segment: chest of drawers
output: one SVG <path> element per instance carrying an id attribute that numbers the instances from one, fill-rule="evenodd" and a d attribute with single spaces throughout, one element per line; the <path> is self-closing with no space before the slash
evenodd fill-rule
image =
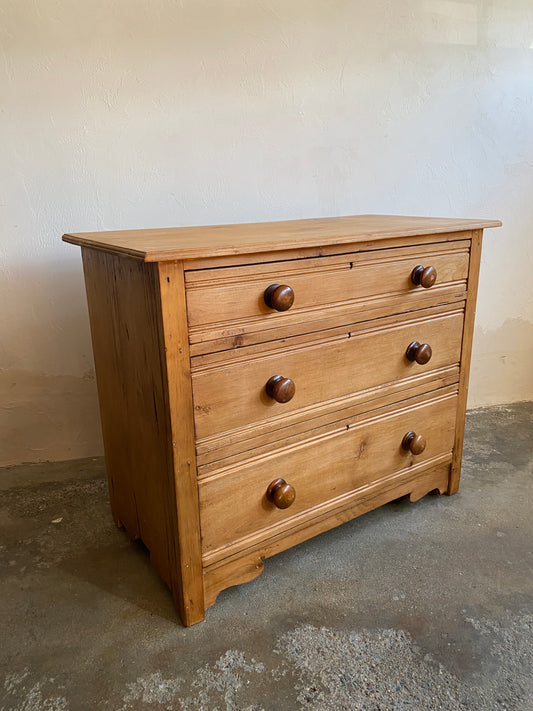
<path id="1" fill-rule="evenodd" d="M 458 489 L 473 325 L 483 228 L 499 226 L 499 221 L 442 219 L 368 215 L 271 223 L 75 234 L 64 235 L 64 240 L 81 246 L 90 319 L 112 512 L 116 523 L 147 546 L 153 566 L 169 586 L 184 625 L 200 622 L 222 589 L 257 577 L 267 557 L 403 495 L 414 501 L 431 491 L 452 494 Z"/>

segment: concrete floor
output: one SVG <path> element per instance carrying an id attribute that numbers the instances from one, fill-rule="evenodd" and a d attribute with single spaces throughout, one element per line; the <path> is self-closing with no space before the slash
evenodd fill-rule
<path id="1" fill-rule="evenodd" d="M 109 510 L 102 460 L 11 467 L 0 471 L 0 566 L 0 711 L 174 709 L 257 711 L 275 709 L 344 710 L 533 709 L 533 512 L 532 508 L 533 402 L 468 413 L 462 488 L 455 497 L 429 496 L 414 505 L 402 499 L 268 560 L 263 575 L 251 583 L 224 591 L 203 623 L 185 630 L 177 621 L 168 591 L 150 568 L 146 551 L 114 527 Z"/>

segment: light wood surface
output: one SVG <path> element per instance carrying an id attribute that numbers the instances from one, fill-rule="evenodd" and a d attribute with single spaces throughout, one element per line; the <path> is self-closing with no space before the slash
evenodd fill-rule
<path id="1" fill-rule="evenodd" d="M 185 626 L 200 621 L 223 588 L 253 579 L 263 571 L 263 559 L 402 495 L 414 502 L 431 491 L 455 493 L 459 483 L 482 229 L 501 224 L 497 221 L 418 218 L 376 215 L 273 223 L 64 235 L 64 239 L 82 247 L 112 509 L 116 522 L 147 545 L 154 567 L 171 588 L 176 607 Z"/>
<path id="2" fill-rule="evenodd" d="M 174 564 L 180 577 L 172 589 L 176 605 L 185 624 L 190 625 L 202 620 L 205 614 L 203 595 L 200 531 L 195 444 L 190 367 L 183 267 L 181 262 L 159 263 L 159 282 L 162 323 L 161 356 L 165 355 L 168 396 L 168 412 L 170 419 L 172 455 L 173 459 L 173 499 L 170 504 L 177 514 L 177 555 Z"/>
<path id="3" fill-rule="evenodd" d="M 203 593 L 193 420 L 187 337 L 183 272 L 179 264 L 165 265 L 160 282 L 158 265 L 146 265 L 136 260 L 84 249 L 83 259 L 101 413 L 102 425 L 112 511 L 117 525 L 123 526 L 132 538 L 141 538 L 149 550 L 152 564 L 171 589 L 176 605 L 185 624 L 192 624 L 204 618 Z M 189 401 L 188 410 L 181 409 Z"/>
<path id="4" fill-rule="evenodd" d="M 207 339 L 197 342 L 191 342 L 197 337 L 197 333 L 191 333 L 190 353 L 197 363 L 201 362 L 195 356 L 204 356 L 208 359 L 215 354 L 231 354 L 246 346 L 268 347 L 271 342 L 292 339 L 301 334 L 317 333 L 357 322 L 361 323 L 387 318 L 392 314 L 402 315 L 431 308 L 437 309 L 444 305 L 448 308 L 460 307 L 466 301 L 466 280 L 451 285 L 437 286 L 423 294 L 408 292 L 404 294 L 387 294 L 376 297 L 335 304 L 332 308 L 316 309 L 309 313 L 301 312 L 293 314 L 287 313 L 287 319 L 271 321 L 258 329 L 256 323 L 250 324 L 244 320 L 232 325 L 226 325 L 217 332 L 207 328 L 202 334 Z M 266 328 L 269 324 L 273 328 Z"/>
<path id="5" fill-rule="evenodd" d="M 380 480 L 349 494 L 342 502 L 338 502 L 335 508 L 317 513 L 316 517 L 298 522 L 288 531 L 282 531 L 266 539 L 260 539 L 245 549 L 237 552 L 221 560 L 210 563 L 204 569 L 204 591 L 206 609 L 214 604 L 219 593 L 227 587 L 251 581 L 260 575 L 264 570 L 264 560 L 278 553 L 357 517 L 389 502 L 406 495 L 414 502 L 433 491 L 444 494 L 448 483 L 450 464 L 450 457 L 443 457 L 436 463 L 426 463 L 402 470 L 385 480 Z"/>
<path id="6" fill-rule="evenodd" d="M 252 434 L 256 424 L 271 420 L 273 426 L 280 426 L 283 420 L 299 411 L 304 419 L 308 416 L 306 410 L 319 404 L 334 401 L 336 408 L 342 407 L 342 399 L 360 391 L 385 383 L 402 380 L 417 375 L 423 368 L 427 371 L 455 364 L 459 361 L 463 318 L 462 309 L 446 314 L 401 322 L 394 325 L 374 323 L 374 327 L 330 337 L 326 331 L 320 340 L 313 343 L 293 345 L 281 343 L 275 351 L 248 354 L 245 348 L 229 362 L 222 365 L 207 365 L 193 369 L 193 391 L 196 435 L 199 442 L 227 431 L 243 428 Z M 267 395 L 265 387 L 270 378 L 279 374 L 295 383 L 295 394 L 288 402 L 278 403 Z M 413 340 L 430 344 L 433 351 L 431 361 L 425 365 L 411 362 L 406 358 L 406 349 Z"/>
<path id="7" fill-rule="evenodd" d="M 118 526 L 123 526 L 132 538 L 141 538 L 150 551 L 152 564 L 170 587 L 176 587 L 177 534 L 170 424 L 168 412 L 166 368 L 159 349 L 162 324 L 159 306 L 157 265 L 144 265 L 138 261 L 84 249 L 83 260 L 99 398 L 112 512 Z"/>
<path id="8" fill-rule="evenodd" d="M 294 327 L 298 323 L 334 317 L 340 308 L 344 315 L 360 313 L 384 300 L 403 302 L 404 310 L 422 307 L 425 299 L 434 296 L 437 303 L 447 303 L 452 290 L 465 281 L 468 273 L 469 242 L 462 241 L 452 246 L 430 247 L 414 250 L 407 248 L 378 253 L 350 254 L 337 257 L 276 263 L 267 271 L 256 266 L 188 272 L 187 301 L 191 344 L 234 335 L 242 337 L 243 334 L 269 328 L 271 338 L 276 338 L 276 326 Z M 279 312 L 267 306 L 263 295 L 271 284 L 289 285 L 295 293 L 294 303 L 288 311 Z M 435 267 L 438 275 L 436 285 L 430 290 L 415 286 L 410 279 L 413 268 L 422 263 L 430 264 Z"/>
<path id="9" fill-rule="evenodd" d="M 282 427 L 271 429 L 263 429 L 254 437 L 245 441 L 228 438 L 223 446 L 218 446 L 217 442 L 210 441 L 198 447 L 197 452 L 198 474 L 199 479 L 224 468 L 233 466 L 254 456 L 267 456 L 277 450 L 289 447 L 309 438 L 312 432 L 314 436 L 321 436 L 329 433 L 333 429 L 356 425 L 369 416 L 370 411 L 373 416 L 388 414 L 398 409 L 400 403 L 406 406 L 414 406 L 427 399 L 427 394 L 437 390 L 442 394 L 457 394 L 460 368 L 456 365 L 420 375 L 406 382 L 390 384 L 365 391 L 350 399 L 346 407 L 329 408 L 319 407 L 316 416 L 307 420 L 295 419 L 290 422 L 284 422 Z"/>
<path id="10" fill-rule="evenodd" d="M 312 516 L 313 509 L 370 483 L 416 464 L 451 452 L 455 433 L 456 395 L 452 394 L 408 409 L 400 409 L 387 415 L 368 419 L 353 427 L 341 428 L 320 437 L 316 437 L 270 455 L 258 457 L 212 474 L 199 482 L 202 525 L 202 549 L 204 553 L 224 557 L 228 545 L 254 534 L 266 537 L 275 531 L 269 530 L 280 526 L 290 528 L 293 516 Z M 295 502 L 286 510 L 278 508 L 268 500 L 266 494 L 269 483 L 280 476 L 296 490 Z M 421 454 L 415 455 L 402 449 L 402 439 L 410 429 L 424 435 L 427 445 Z"/>
<path id="11" fill-rule="evenodd" d="M 444 232 L 479 229 L 500 226 L 502 222 L 495 220 L 485 220 L 377 215 L 349 216 L 285 221 L 280 222 L 189 227 L 64 234 L 63 239 L 74 244 L 132 256 L 148 261 L 161 261 L 265 252 L 275 250 L 344 244 L 395 237 L 404 237 Z"/>
<path id="12" fill-rule="evenodd" d="M 390 236 L 375 240 L 371 238 L 359 240 L 355 242 L 344 242 L 286 249 L 278 246 L 276 250 L 262 251 L 255 251 L 251 253 L 227 254 L 208 257 L 188 258 L 184 261 L 186 272 L 214 268 L 225 268 L 231 266 L 241 266 L 247 264 L 264 265 L 274 262 L 285 261 L 291 259 L 302 259 L 368 252 L 378 253 L 379 251 L 397 248 L 403 248 L 410 241 L 404 237 Z M 471 239 L 472 229 L 468 229 L 459 231 L 419 234 L 412 242 L 418 245 L 434 244 Z"/>
<path id="13" fill-rule="evenodd" d="M 471 247 L 468 281 L 468 294 L 465 309 L 465 316 L 464 329 L 461 350 L 461 368 L 456 427 L 456 436 L 454 446 L 452 465 L 448 490 L 448 494 L 452 495 L 457 492 L 459 485 L 462 457 L 464 438 L 464 432 L 470 370 L 475 313 L 476 306 L 483 234 L 482 230 L 474 231 Z"/>

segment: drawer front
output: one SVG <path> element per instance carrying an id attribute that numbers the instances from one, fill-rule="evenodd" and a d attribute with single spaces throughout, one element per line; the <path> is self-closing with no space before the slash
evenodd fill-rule
<path id="1" fill-rule="evenodd" d="M 396 301 L 402 311 L 424 307 L 427 299 L 432 301 L 431 305 L 450 301 L 450 292 L 457 292 L 457 285 L 464 287 L 468 269 L 469 240 L 463 240 L 453 243 L 402 248 L 311 259 L 290 260 L 272 264 L 201 270 L 186 272 L 187 304 L 191 344 L 230 337 L 265 329 L 286 328 L 302 321 L 312 321 L 349 310 L 352 315 L 359 312 L 368 311 L 369 307 L 378 308 L 381 302 Z M 292 289 L 295 300 L 288 310 L 278 311 L 265 303 L 264 292 L 273 284 L 286 285 Z M 413 283 L 411 276 L 413 269 L 418 265 L 435 267 L 437 275 L 435 284 L 427 289 Z M 287 306 L 289 302 L 280 298 L 279 306 Z"/>
<path id="2" fill-rule="evenodd" d="M 320 407 L 339 408 L 348 405 L 347 398 L 370 388 L 405 380 L 407 388 L 411 379 L 459 362 L 462 335 L 463 311 L 458 310 L 430 317 L 411 319 L 397 324 L 373 322 L 373 328 L 367 327 L 340 335 L 294 346 L 284 343 L 269 353 L 254 348 L 251 355 L 236 355 L 229 363 L 198 367 L 192 374 L 195 425 L 197 441 L 238 430 L 244 438 L 255 436 L 258 430 L 269 426 L 281 427 L 291 418 L 309 419 L 321 414 Z M 295 394 L 288 402 L 278 402 L 267 394 L 266 383 L 277 375 L 294 382 Z M 405 350 L 413 342 L 429 345 L 433 351 L 429 362 L 422 364 L 408 360 Z"/>
<path id="3" fill-rule="evenodd" d="M 365 487 L 377 481 L 384 483 L 417 465 L 430 467 L 442 462 L 444 457 L 450 456 L 453 445 L 457 398 L 455 393 L 350 426 L 325 435 L 224 470 L 199 481 L 199 490 L 203 553 L 210 561 L 231 554 L 230 546 L 249 537 L 265 538 L 324 512 L 324 507 L 342 505 L 351 494 L 364 496 Z M 281 509 L 269 500 L 266 493 L 270 484 L 280 477 L 295 490 L 295 500 L 289 508 Z M 404 436 L 411 431 L 425 439 L 425 450 L 415 455 L 401 446 Z"/>

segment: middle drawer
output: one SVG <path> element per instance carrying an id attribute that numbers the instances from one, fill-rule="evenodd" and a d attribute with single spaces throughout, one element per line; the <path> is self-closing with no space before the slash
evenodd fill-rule
<path id="1" fill-rule="evenodd" d="M 388 319 L 346 328 L 342 333 L 325 331 L 292 345 L 289 340 L 272 343 L 269 351 L 258 347 L 244 348 L 227 354 L 228 361 L 206 361 L 202 358 L 192 358 L 192 378 L 195 422 L 197 442 L 201 444 L 210 439 L 220 439 L 220 447 L 226 439 L 225 433 L 231 433 L 232 438 L 247 439 L 270 427 L 281 427 L 296 418 L 304 420 L 319 416 L 324 408 L 339 409 L 348 405 L 350 397 L 367 390 L 379 388 L 382 395 L 391 385 L 398 391 L 398 383 L 404 383 L 406 388 L 422 375 L 438 377 L 438 370 L 459 363 L 462 336 L 463 308 L 442 313 L 407 318 L 397 323 Z"/>

